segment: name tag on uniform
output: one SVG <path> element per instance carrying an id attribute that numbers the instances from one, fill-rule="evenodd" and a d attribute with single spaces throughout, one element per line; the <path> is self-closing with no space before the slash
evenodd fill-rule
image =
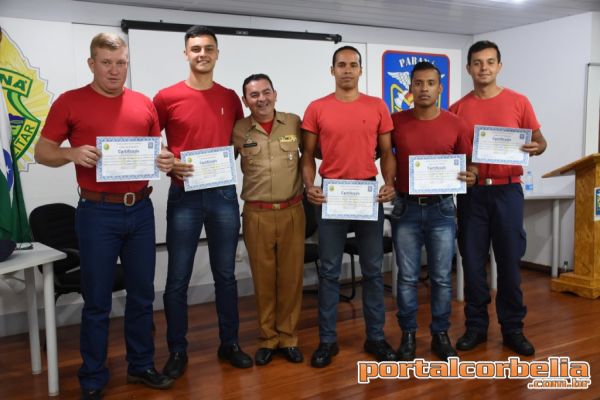
<path id="1" fill-rule="evenodd" d="M 297 137 L 294 135 L 287 135 L 280 138 L 279 139 L 280 142 L 285 142 L 283 143 L 290 142 L 295 142 L 297 141 Z"/>

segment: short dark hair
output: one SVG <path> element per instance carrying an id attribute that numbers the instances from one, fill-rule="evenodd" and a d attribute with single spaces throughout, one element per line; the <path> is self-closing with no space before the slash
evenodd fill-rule
<path id="1" fill-rule="evenodd" d="M 209 36 L 213 38 L 218 48 L 218 41 L 216 35 L 213 30 L 205 26 L 195 25 L 189 28 L 186 32 L 184 42 L 186 45 L 189 38 L 204 36 Z"/>
<path id="2" fill-rule="evenodd" d="M 425 70 L 434 70 L 437 72 L 439 80 L 441 84 L 441 73 L 439 69 L 433 64 L 429 62 L 425 61 L 421 61 L 414 65 L 413 69 L 411 70 L 410 77 L 412 82 L 415 72 Z"/>
<path id="3" fill-rule="evenodd" d="M 362 57 L 360 52 L 355 47 L 351 46 L 343 46 L 337 49 L 336 49 L 334 53 L 333 52 L 332 62 L 332 66 L 335 66 L 336 58 L 337 54 L 342 51 L 347 50 L 353 51 L 354 52 L 358 54 L 359 58 L 359 66 L 362 66 Z"/>
<path id="4" fill-rule="evenodd" d="M 497 53 L 497 59 L 500 64 L 501 60 L 501 54 L 499 49 L 496 43 L 487 40 L 483 40 L 475 43 L 469 48 L 468 52 L 467 61 L 467 65 L 470 65 L 473 52 L 476 53 L 489 48 L 495 49 Z"/>
<path id="5" fill-rule="evenodd" d="M 250 82 L 255 81 L 262 80 L 266 80 L 270 83 L 271 89 L 275 90 L 272 82 L 269 76 L 263 73 L 259 73 L 257 74 L 253 74 L 247 77 L 243 82 L 242 90 L 243 96 L 244 98 L 245 96 L 245 88 Z"/>

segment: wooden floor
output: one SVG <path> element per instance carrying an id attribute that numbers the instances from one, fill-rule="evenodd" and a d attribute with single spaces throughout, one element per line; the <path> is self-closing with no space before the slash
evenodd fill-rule
<path id="1" fill-rule="evenodd" d="M 300 347 L 305 356 L 304 364 L 290 364 L 278 355 L 268 366 L 239 370 L 217 360 L 218 333 L 213 303 L 190 307 L 189 353 L 190 361 L 186 374 L 169 391 L 155 391 L 139 385 L 126 384 L 126 368 L 122 318 L 114 319 L 111 324 L 108 365 L 111 375 L 105 399 L 343 399 L 403 398 L 434 399 L 600 399 L 600 302 L 549 291 L 549 276 L 540 272 L 523 271 L 523 288 L 529 311 L 526 320 L 526 333 L 537 349 L 535 356 L 522 358 L 530 360 L 544 360 L 551 356 L 568 356 L 573 360 L 590 362 L 593 385 L 585 391 L 569 390 L 531 390 L 526 387 L 530 380 L 379 380 L 366 385 L 357 384 L 357 361 L 370 359 L 362 350 L 364 331 L 360 293 L 352 303 L 340 303 L 338 326 L 340 353 L 329 367 L 322 369 L 310 368 L 310 355 L 319 342 L 316 324 L 316 295 L 305 295 L 300 329 Z M 0 400 L 47 399 L 47 373 L 31 376 L 27 334 L 0 338 Z M 77 399 L 80 393 L 76 374 L 80 363 L 78 348 L 79 326 L 59 327 L 58 339 L 61 399 Z M 503 348 L 494 309 L 490 307 L 491 324 L 487 343 L 472 351 L 459 354 L 463 360 L 504 360 L 514 355 Z M 242 348 L 253 355 L 256 349 L 257 323 L 253 297 L 240 298 L 240 337 Z M 428 287 L 419 285 L 419 323 L 417 356 L 435 360 L 429 349 L 429 324 Z M 395 349 L 398 345 L 400 332 L 395 317 L 395 303 L 389 292 L 386 296 L 386 338 Z M 165 320 L 162 312 L 156 312 L 156 366 L 161 369 L 168 356 L 165 340 Z M 449 333 L 453 342 L 462 334 L 464 321 L 461 303 L 453 302 L 452 326 Z"/>

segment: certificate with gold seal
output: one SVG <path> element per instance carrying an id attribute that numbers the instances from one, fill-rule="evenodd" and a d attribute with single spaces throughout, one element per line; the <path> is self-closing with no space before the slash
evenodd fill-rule
<path id="1" fill-rule="evenodd" d="M 194 165 L 194 170 L 193 175 L 184 179 L 184 191 L 191 191 L 229 185 L 235 185 L 237 181 L 237 171 L 235 161 L 233 146 L 225 146 L 181 152 L 181 160 L 186 163 Z"/>
<path id="2" fill-rule="evenodd" d="M 529 153 L 525 152 L 521 150 L 522 145 L 531 142 L 532 133 L 531 129 L 526 129 L 490 126 L 476 125 L 474 128 L 474 139 L 472 157 L 473 163 L 480 163 L 527 166 L 529 161 Z"/>
<path id="3" fill-rule="evenodd" d="M 371 180 L 343 180 L 323 179 L 323 189 L 326 200 L 322 207 L 322 219 L 357 220 L 378 220 L 378 215 L 379 205 L 377 201 L 377 181 Z"/>
<path id="4" fill-rule="evenodd" d="M 409 194 L 414 195 L 424 195 L 445 194 L 466 193 L 466 182 L 459 180 L 458 177 L 459 172 L 466 170 L 466 155 L 462 154 L 445 154 L 443 155 L 415 155 L 409 156 Z"/>
<path id="5" fill-rule="evenodd" d="M 151 180 L 158 180 L 160 177 L 160 171 L 157 165 L 156 160 L 160 151 L 160 137 L 136 137 L 116 136 L 96 137 L 96 146 L 101 155 L 96 167 L 96 182 L 130 181 Z"/>

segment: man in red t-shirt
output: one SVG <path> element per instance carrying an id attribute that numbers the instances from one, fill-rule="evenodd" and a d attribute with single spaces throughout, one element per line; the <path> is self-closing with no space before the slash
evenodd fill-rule
<path id="1" fill-rule="evenodd" d="M 456 227 L 453 194 L 433 195 L 409 195 L 409 155 L 430 155 L 463 154 L 470 158 L 471 148 L 468 127 L 459 117 L 437 107 L 436 103 L 442 90 L 439 69 L 429 62 L 419 62 L 413 67 L 409 89 L 414 98 L 414 109 L 392 114 L 394 125 L 392 137 L 396 151 L 397 165 L 396 187 L 397 195 L 390 218 L 398 270 L 397 291 L 398 321 L 402 331 L 402 339 L 397 354 L 399 360 L 412 361 L 416 355 L 417 303 L 417 288 L 421 266 L 421 250 L 424 245 L 427 252 L 427 266 L 431 284 L 431 351 L 442 360 L 457 355 L 450 342 L 447 332 L 450 326 L 452 288 L 451 283 L 452 260 L 454 255 Z M 472 185 L 475 181 L 475 172 L 462 171 L 456 178 Z"/>
<path id="2" fill-rule="evenodd" d="M 170 355 L 163 372 L 170 377 L 177 378 L 183 374 L 187 365 L 187 293 L 202 227 L 206 226 L 210 265 L 215 285 L 215 300 L 219 324 L 220 345 L 217 353 L 219 358 L 227 360 L 235 367 L 246 368 L 253 366 L 251 358 L 241 350 L 238 340 L 239 319 L 237 303 L 237 284 L 235 276 L 235 258 L 240 228 L 240 217 L 236 186 L 231 185 L 185 192 L 182 179 L 193 174 L 193 166 L 180 160 L 181 151 L 195 150 L 231 145 L 234 122 L 243 117 L 241 102 L 235 92 L 220 85 L 213 80 L 213 73 L 219 54 L 217 38 L 212 30 L 201 26 L 193 26 L 185 34 L 185 55 L 189 64 L 190 71 L 187 79 L 159 91 L 154 100 L 161 128 L 165 130 L 168 146 L 175 156 L 175 163 L 171 175 L 172 181 L 168 196 L 167 225 L 168 272 L 164 296 L 164 302 L 167 325 L 167 339 Z"/>
<path id="3" fill-rule="evenodd" d="M 127 75 L 128 51 L 125 41 L 116 34 L 100 33 L 93 38 L 88 63 L 94 78 L 90 85 L 64 93 L 53 103 L 35 150 L 35 161 L 51 167 L 58 167 L 73 161 L 80 190 L 80 196 L 75 223 L 79 241 L 81 284 L 84 306 L 82 311 L 80 348 L 83 364 L 78 372 L 83 399 L 99 399 L 108 380 L 108 370 L 106 366 L 109 318 L 116 264 L 119 257 L 123 265 L 127 295 L 125 310 L 125 338 L 127 346 L 128 382 L 141 383 L 153 388 L 166 389 L 172 385 L 172 379 L 157 372 L 154 367 L 153 314 L 155 259 L 156 255 L 154 215 L 147 181 L 96 182 L 96 166 L 101 154 L 96 147 L 96 137 L 101 136 L 121 136 L 160 137 L 159 123 L 152 103 L 147 97 L 123 87 Z M 166 173 L 173 167 L 173 154 L 163 149 L 156 160 L 158 167 Z M 68 140 L 72 147 L 59 147 L 64 140 Z"/>
<path id="4" fill-rule="evenodd" d="M 496 309 L 505 345 L 520 355 L 534 355 L 535 349 L 523 334 L 523 320 L 526 314 L 520 283 L 520 261 L 526 250 L 526 236 L 523 226 L 523 216 L 524 200 L 520 177 L 524 171 L 521 166 L 490 164 L 478 164 L 479 175 L 476 184 L 463 196 L 458 199 L 459 249 L 463 258 L 465 285 L 465 300 L 466 332 L 457 342 L 456 347 L 460 350 L 469 350 L 486 341 L 489 322 L 487 307 L 491 300 L 487 281 L 486 266 L 491 242 L 497 263 L 497 282 Z M 474 125 L 483 125 L 532 129 L 531 143 L 523 145 L 521 149 L 533 156 L 542 154 L 547 146 L 531 104 L 526 97 L 509 89 L 498 86 L 496 79 L 502 67 L 500 52 L 496 44 L 488 41 L 479 41 L 471 46 L 468 52 L 467 70 L 473 79 L 474 90 L 452 105 L 450 111 L 462 117 L 468 124 L 473 135 Z"/>
<path id="5" fill-rule="evenodd" d="M 381 187 L 378 197 L 379 205 L 377 221 L 321 219 L 321 208 L 317 212 L 319 243 L 319 256 L 322 264 L 319 270 L 319 327 L 320 343 L 310 362 L 313 367 L 326 367 L 338 352 L 336 329 L 337 309 L 339 298 L 339 279 L 344 246 L 349 228 L 354 228 L 358 242 L 363 288 L 363 305 L 365 317 L 367 339 L 364 346 L 366 352 L 374 355 L 380 361 L 395 361 L 395 353 L 385 340 L 383 329 L 385 318 L 385 309 L 383 301 L 383 279 L 381 271 L 383 255 L 383 225 L 384 217 L 382 203 L 390 201 L 396 196 L 393 185 L 396 165 L 392 151 L 390 131 L 394 127 L 385 103 L 380 99 L 360 93 L 358 89 L 358 81 L 362 72 L 360 52 L 351 46 L 344 46 L 334 52 L 331 71 L 336 83 L 335 92 L 311 103 L 305 112 L 302 127 L 304 131 L 304 148 L 301 162 L 303 179 L 309 202 L 320 206 L 327 201 L 322 188 L 314 185 L 316 170 L 315 154 L 318 142 L 322 153 L 322 161 L 319 171 L 321 178 L 363 180 L 375 180 L 378 172 L 374 161 L 377 147 L 381 153 L 381 169 L 385 184 Z"/>

